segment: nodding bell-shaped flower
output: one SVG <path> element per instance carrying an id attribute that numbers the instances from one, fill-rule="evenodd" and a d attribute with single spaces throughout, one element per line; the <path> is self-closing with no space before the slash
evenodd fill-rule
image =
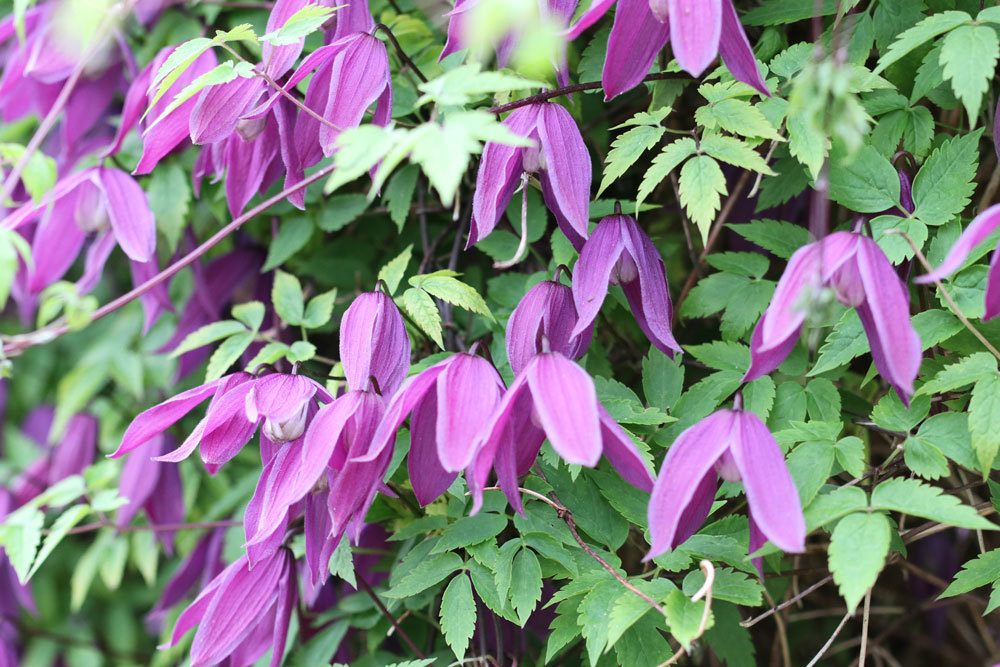
<path id="1" fill-rule="evenodd" d="M 198 625 L 190 651 L 191 667 L 206 667 L 230 658 L 230 664 L 252 665 L 268 651 L 272 650 L 271 667 L 280 665 L 283 658 L 291 615 L 297 601 L 297 585 L 293 557 L 287 549 L 279 549 L 251 567 L 245 554 L 219 574 L 179 616 L 169 642 L 161 648 L 174 647 L 188 631 Z"/>
<path id="2" fill-rule="evenodd" d="M 163 621 L 170 609 L 182 601 L 195 586 L 207 587 L 214 578 L 225 569 L 225 564 L 221 557 L 225 540 L 226 529 L 217 528 L 207 532 L 198 542 L 190 553 L 186 556 L 167 582 L 157 603 L 146 617 L 147 624 L 159 631 Z"/>
<path id="3" fill-rule="evenodd" d="M 591 159 L 575 121 L 565 108 L 555 103 L 544 102 L 527 105 L 513 111 L 501 123 L 514 134 L 535 141 L 535 146 L 527 147 L 487 142 L 482 153 L 473 202 L 472 224 L 467 247 L 474 245 L 493 231 L 525 174 L 537 174 L 541 184 L 544 201 L 555 216 L 560 228 L 575 247 L 580 248 L 587 237 L 591 180 Z"/>
<path id="4" fill-rule="evenodd" d="M 119 494 L 130 502 L 117 510 L 115 523 L 118 528 L 125 528 L 141 510 L 145 510 L 149 523 L 154 526 L 183 523 L 185 516 L 183 489 L 177 464 L 160 462 L 146 455 L 135 455 L 129 457 L 123 466 L 119 483 Z M 156 436 L 159 442 L 154 444 L 153 452 L 158 456 L 171 451 L 173 443 L 169 436 Z M 167 553 L 173 554 L 173 531 L 157 531 L 156 536 L 162 542 Z"/>
<path id="5" fill-rule="evenodd" d="M 188 138 L 191 113 L 197 101 L 194 96 L 168 112 L 172 100 L 193 81 L 214 68 L 218 62 L 213 50 L 209 49 L 197 57 L 170 86 L 162 97 L 153 104 L 149 104 L 155 94 L 155 90 L 151 90 L 151 85 L 157 73 L 176 48 L 172 46 L 162 49 L 131 83 L 126 94 L 118 130 L 112 143 L 104 153 L 110 155 L 117 153 L 128 134 L 137 127 L 142 127 L 143 153 L 133 173 L 138 175 L 149 174 L 160 160 Z M 144 114 L 146 119 L 140 120 Z"/>
<path id="6" fill-rule="evenodd" d="M 783 362 L 794 346 L 807 316 L 809 303 L 822 288 L 830 288 L 841 303 L 856 310 L 866 332 L 876 368 L 904 402 L 908 402 L 922 358 L 921 341 L 911 323 L 908 290 L 879 246 L 871 239 L 855 232 L 836 232 L 819 241 L 804 246 L 793 254 L 778 284 L 771 302 L 756 326 L 751 339 L 751 365 L 743 380 L 747 382 L 772 372 Z"/>
<path id="7" fill-rule="evenodd" d="M 30 294 L 38 294 L 46 287 L 64 276 L 76 260 L 88 236 L 94 236 L 88 249 L 84 274 L 80 281 L 80 289 L 87 292 L 96 285 L 108 257 L 116 244 L 135 262 L 145 263 L 155 261 L 156 225 L 146 194 L 130 175 L 115 168 L 93 167 L 64 179 L 37 204 L 23 206 L 8 217 L 3 224 L 10 229 L 22 228 L 32 223 L 37 223 L 32 241 L 33 266 L 29 274 L 27 287 Z"/>
<path id="8" fill-rule="evenodd" d="M 569 32 L 569 39 L 574 39 L 598 20 L 614 4 L 617 8 L 609 38 L 602 78 L 606 101 L 637 86 L 648 73 L 660 52 L 670 40 L 674 56 L 681 68 L 696 77 L 702 74 L 718 54 L 736 79 L 749 85 L 766 95 L 771 94 L 759 72 L 753 52 L 731 0 L 593 0 L 590 7 Z"/>
<path id="9" fill-rule="evenodd" d="M 390 402 L 372 441 L 371 448 L 361 461 L 372 460 L 392 450 L 396 432 L 409 415 L 411 419 L 411 442 L 408 458 L 409 476 L 418 502 L 425 506 L 445 492 L 461 470 L 470 465 L 476 453 L 477 437 L 501 399 L 504 389 L 503 381 L 491 363 L 475 354 L 460 353 L 432 366 L 406 381 Z"/>
<path id="10" fill-rule="evenodd" d="M 473 499 L 473 514 L 481 507 L 483 490 L 491 469 L 495 469 L 501 488 L 516 511 L 523 511 L 516 480 L 530 469 L 546 436 L 559 456 L 570 463 L 594 467 L 603 453 L 627 482 L 643 490 L 651 490 L 654 479 L 632 440 L 600 403 L 591 376 L 574 362 L 557 352 L 543 352 L 532 359 L 509 387 L 483 432 L 476 456 L 466 476 Z"/>
<path id="11" fill-rule="evenodd" d="M 671 326 L 672 308 L 664 263 L 654 244 L 632 217 L 616 214 L 602 219 L 584 246 L 574 270 L 573 281 L 573 297 L 579 319 L 572 333 L 577 334 L 592 326 L 607 294 L 609 283 L 621 286 L 638 324 L 655 347 L 670 356 L 681 350 L 673 335 Z"/>
<path id="12" fill-rule="evenodd" d="M 578 327 L 578 317 L 571 289 L 555 280 L 539 282 L 525 294 L 509 318 L 506 331 L 506 347 L 509 363 L 515 375 L 520 374 L 534 356 L 542 352 L 546 344 L 551 352 L 557 352 L 570 359 L 579 359 L 589 347 L 593 331 L 592 325 Z M 580 333 L 574 333 L 576 328 L 580 329 Z"/>
<path id="13" fill-rule="evenodd" d="M 972 251 L 990 236 L 1000 225 L 1000 205 L 994 205 L 976 216 L 952 247 L 947 256 L 940 266 L 929 274 L 917 278 L 915 282 L 925 284 L 941 280 L 956 272 L 964 263 Z M 991 259 L 985 295 L 985 312 L 982 320 L 989 320 L 1000 315 L 1000 243 L 998 243 Z"/>
<path id="14" fill-rule="evenodd" d="M 352 390 L 375 390 L 387 399 L 395 393 L 408 372 L 411 349 L 402 316 L 391 297 L 380 291 L 361 293 L 352 303 L 342 318 L 339 351 L 348 386 Z"/>
<path id="15" fill-rule="evenodd" d="M 301 438 L 315 397 L 324 402 L 332 401 L 332 396 L 317 382 L 304 376 L 275 373 L 258 377 L 240 372 L 195 387 L 141 413 L 127 428 L 118 450 L 110 456 L 116 458 L 134 450 L 162 433 L 205 400 L 211 398 L 206 414 L 185 441 L 174 451 L 155 458 L 159 461 L 178 462 L 188 457 L 195 449 L 200 447 L 201 458 L 210 472 L 214 472 L 238 453 L 261 427 L 262 449 L 269 453 L 277 446 Z"/>
<path id="16" fill-rule="evenodd" d="M 768 429 L 754 413 L 742 410 L 738 400 L 734 410 L 719 410 L 682 432 L 669 449 L 652 492 L 648 508 L 648 520 L 651 536 L 651 548 L 645 560 L 649 560 L 681 544 L 694 534 L 707 518 L 714 500 L 719 478 L 733 482 L 742 481 L 748 502 L 750 517 L 750 554 L 759 549 L 767 539 L 786 552 L 798 553 L 804 550 L 805 522 L 797 489 L 787 468 L 781 449 Z"/>

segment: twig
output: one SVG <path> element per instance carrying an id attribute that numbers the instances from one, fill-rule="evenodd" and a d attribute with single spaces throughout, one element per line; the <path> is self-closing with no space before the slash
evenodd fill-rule
<path id="1" fill-rule="evenodd" d="M 699 626 L 695 634 L 691 639 L 689 643 L 699 639 L 704 633 L 707 628 L 709 618 L 711 614 L 712 598 L 715 573 L 714 567 L 709 560 L 701 560 L 699 565 L 705 576 L 705 581 L 700 589 L 691 598 L 692 602 L 697 602 L 704 597 L 705 604 Z M 658 667 L 666 667 L 678 661 L 687 653 L 687 649 L 682 645 L 678 651 L 666 661 L 660 664 Z"/>
<path id="2" fill-rule="evenodd" d="M 376 23 L 372 32 L 380 31 L 386 36 L 393 46 L 398 56 L 405 66 L 412 70 L 422 83 L 427 83 L 428 79 L 402 48 L 392 31 L 387 25 L 380 23 Z"/>
<path id="3" fill-rule="evenodd" d="M 424 659 L 425 655 L 416 645 L 402 627 L 399 622 L 383 603 L 377 594 L 366 580 L 360 573 L 356 572 L 356 579 L 359 585 L 372 600 L 379 610 L 391 624 L 398 635 L 418 659 Z"/>
<path id="4" fill-rule="evenodd" d="M 292 194 L 327 176 L 335 170 L 335 164 L 329 164 L 264 201 L 249 211 L 236 218 L 192 251 L 145 282 L 96 310 L 90 320 L 95 321 L 102 318 L 142 296 L 193 263 L 220 242 L 247 222 Z M 65 323 L 47 326 L 29 333 L 1 338 L 3 352 L 6 357 L 12 357 L 35 345 L 46 343 L 67 333 L 70 329 Z"/>
<path id="5" fill-rule="evenodd" d="M 871 598 L 872 589 L 870 587 L 865 595 L 864 602 L 862 620 L 862 627 L 861 642 L 858 663 L 859 667 L 864 667 L 866 658 L 868 639 L 868 634 Z"/>
<path id="6" fill-rule="evenodd" d="M 848 620 L 852 616 L 852 612 L 848 612 L 844 616 L 841 621 L 835 629 L 833 633 L 824 645 L 820 649 L 818 653 L 814 656 L 806 666 L 807 667 L 814 667 L 828 650 L 841 631 Z"/>
<path id="7" fill-rule="evenodd" d="M 986 348 L 995 357 L 1000 361 L 1000 352 L 972 324 L 961 311 L 958 306 L 940 280 L 934 280 L 934 283 L 942 295 L 949 307 L 960 321 Z M 934 270 L 915 242 L 905 231 L 892 229 L 885 234 L 895 234 L 904 238 L 910 246 L 918 260 L 929 274 Z"/>
<path id="8" fill-rule="evenodd" d="M 773 607 L 767 611 L 749 620 L 740 623 L 741 627 L 748 628 L 753 626 L 777 612 L 782 610 L 794 604 L 801 599 L 833 580 L 832 575 L 828 575 L 819 581 L 803 590 L 797 595 Z"/>
<path id="9" fill-rule="evenodd" d="M 488 111 L 492 114 L 501 114 L 522 107 L 578 92 L 602 88 L 603 84 L 599 81 L 592 81 L 564 86 L 540 93 L 505 104 L 491 107 Z M 678 73 L 654 73 L 645 77 L 642 82 L 680 78 Z"/>

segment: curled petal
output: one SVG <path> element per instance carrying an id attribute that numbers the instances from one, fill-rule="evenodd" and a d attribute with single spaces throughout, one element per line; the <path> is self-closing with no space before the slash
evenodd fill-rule
<path id="1" fill-rule="evenodd" d="M 341 323 L 340 355 L 349 387 L 358 390 L 369 388 L 370 378 L 375 377 L 382 395 L 388 398 L 394 394 L 405 376 L 409 364 L 410 344 L 400 312 L 390 297 L 380 292 L 371 292 L 359 295 L 345 313 Z"/>
<path id="2" fill-rule="evenodd" d="M 593 326 L 585 327 L 581 334 L 574 336 L 574 327 L 578 320 L 571 289 L 563 284 L 552 281 L 543 281 L 529 290 L 521 300 L 510 316 L 506 331 L 506 344 L 508 359 L 516 376 L 535 355 L 543 351 L 542 339 L 548 340 L 549 351 L 558 352 L 571 359 L 577 359 L 589 346 Z"/>
<path id="3" fill-rule="evenodd" d="M 342 131 L 359 125 L 367 109 L 376 102 L 390 83 L 388 55 L 384 44 L 376 38 L 368 34 L 358 34 L 334 59 L 326 105 L 322 114 L 334 127 L 324 124 L 320 126 L 319 137 L 325 153 L 331 156 L 337 138 Z"/>
<path id="4" fill-rule="evenodd" d="M 605 456 L 611 464 L 627 482 L 644 491 L 651 492 L 655 481 L 652 474 L 632 440 L 622 428 L 607 411 L 604 407 L 598 405 L 601 428 L 603 451 Z"/>
<path id="5" fill-rule="evenodd" d="M 526 373 L 519 374 L 503 396 L 487 425 L 482 431 L 483 435 L 472 463 L 466 472 L 466 478 L 473 501 L 470 514 L 476 514 L 482 506 L 482 494 L 495 460 L 498 462 L 506 450 L 511 454 L 517 443 L 514 438 L 516 434 L 514 427 L 526 410 L 530 421 L 531 399 Z M 520 498 L 516 488 L 516 473 L 512 469 L 507 477 L 508 482 L 513 478 L 513 490 L 504 489 L 515 508 L 520 508 Z M 498 468 L 498 473 L 503 483 L 504 473 Z M 507 459 L 513 462 L 513 455 Z"/>
<path id="6" fill-rule="evenodd" d="M 219 466 L 233 458 L 250 440 L 257 428 L 257 422 L 251 422 L 246 415 L 246 398 L 253 387 L 254 382 L 247 382 L 238 385 L 221 395 L 210 407 L 206 415 L 206 422 L 200 448 L 202 460 L 207 464 Z"/>
<path id="7" fill-rule="evenodd" d="M 107 201 L 107 211 L 115 237 L 124 252 L 133 260 L 139 262 L 148 262 L 155 256 L 156 226 L 154 217 L 145 193 L 132 177 L 121 170 L 106 167 L 99 169 L 99 181 Z"/>
<path id="8" fill-rule="evenodd" d="M 318 384 L 306 376 L 281 373 L 273 373 L 255 381 L 246 399 L 247 419 L 256 422 L 259 418 L 270 419 L 276 422 L 283 422 L 289 420 L 301 411 L 303 405 L 307 404 L 317 392 Z"/>
<path id="9" fill-rule="evenodd" d="M 630 255 L 638 270 L 637 280 L 624 282 L 622 288 L 639 325 L 652 343 L 660 350 L 669 356 L 682 350 L 672 334 L 672 306 L 664 263 L 660 254 L 651 240 L 629 216 L 622 216 L 624 220 L 622 226 L 625 247 L 625 251 Z"/>
<path id="10" fill-rule="evenodd" d="M 162 433 L 196 407 L 215 393 L 223 379 L 216 380 L 181 393 L 164 402 L 145 411 L 136 417 L 126 430 L 119 447 L 110 457 L 117 458 L 139 447 Z"/>
<path id="11" fill-rule="evenodd" d="M 602 84 L 607 101 L 637 86 L 649 72 L 658 55 L 670 38 L 670 23 L 658 21 L 650 11 L 649 0 L 618 0 L 614 22 L 609 38 L 605 62 L 602 72 Z"/>
<path id="12" fill-rule="evenodd" d="M 964 231 L 952 247 L 947 256 L 940 266 L 929 274 L 919 277 L 914 281 L 920 284 L 925 284 L 941 280 L 958 270 L 965 261 L 973 249 L 985 240 L 995 230 L 1000 226 L 1000 203 L 988 208 L 977 216 Z"/>
<path id="13" fill-rule="evenodd" d="M 568 40 L 574 40 L 588 28 L 598 21 L 615 2 L 615 0 L 592 0 L 590 7 L 585 11 L 576 24 L 572 26 L 567 35 Z"/>
<path id="14" fill-rule="evenodd" d="M 719 55 L 735 79 L 743 82 L 751 86 L 766 96 L 770 96 L 770 92 L 759 70 L 756 59 L 735 9 L 732 0 L 721 0 L 722 20 L 721 35 L 719 45 Z"/>
<path id="15" fill-rule="evenodd" d="M 436 392 L 428 392 L 413 411 L 410 430 L 411 444 L 408 456 L 408 471 L 415 495 L 420 505 L 425 506 L 432 502 L 445 492 L 457 476 L 456 472 L 450 472 L 443 467 L 439 459 L 437 441 L 437 428 L 440 412 L 439 408 L 443 405 L 438 399 Z"/>

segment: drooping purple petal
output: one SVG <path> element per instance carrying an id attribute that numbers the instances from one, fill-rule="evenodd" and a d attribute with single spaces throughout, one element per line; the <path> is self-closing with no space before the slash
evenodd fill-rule
<path id="1" fill-rule="evenodd" d="M 592 172 L 591 158 L 575 121 L 570 113 L 561 105 L 554 103 L 544 103 L 541 108 L 536 127 L 546 163 L 540 174 L 543 196 L 547 206 L 555 215 L 561 229 L 575 247 L 580 248 L 588 236 L 589 207 Z"/>
<path id="2" fill-rule="evenodd" d="M 625 481 L 646 492 L 651 492 L 655 481 L 652 474 L 632 440 L 602 405 L 598 406 L 601 429 L 603 453 L 610 463 L 619 473 Z"/>
<path id="3" fill-rule="evenodd" d="M 449 19 L 446 35 L 446 43 L 438 59 L 440 61 L 452 54 L 466 48 L 464 40 L 464 15 L 473 4 L 470 0 L 456 0 L 454 7 L 451 11 L 446 14 Z"/>
<path id="4" fill-rule="evenodd" d="M 1000 250 L 995 250 L 992 257 L 989 272 L 987 278 L 987 285 L 985 293 L 985 310 L 983 320 L 988 321 L 1000 315 Z"/>
<path id="5" fill-rule="evenodd" d="M 148 262 L 155 256 L 156 226 L 154 217 L 145 193 L 132 177 L 119 169 L 103 167 L 98 170 L 100 185 L 107 199 L 107 210 L 112 229 L 120 247 L 133 260 L 139 262 Z"/>
<path id="6" fill-rule="evenodd" d="M 124 463 L 119 482 L 119 494 L 130 501 L 117 510 L 115 525 L 120 528 L 127 526 L 138 513 L 151 495 L 156 487 L 161 467 L 165 465 L 157 462 L 145 452 L 132 455 Z M 163 451 L 162 441 L 163 436 L 155 436 L 160 442 L 154 443 L 154 451 L 158 454 Z"/>
<path id="7" fill-rule="evenodd" d="M 439 459 L 438 427 L 442 406 L 447 405 L 440 401 L 437 393 L 430 390 L 412 412 L 410 434 L 410 449 L 408 455 L 408 470 L 415 497 L 422 507 L 431 503 L 447 490 L 458 474 L 447 470 L 442 465 Z M 439 380 L 438 387 L 442 386 Z"/>
<path id="8" fill-rule="evenodd" d="M 206 423 L 200 446 L 200 454 L 204 463 L 215 466 L 220 466 L 231 459 L 249 442 L 257 428 L 257 422 L 251 422 L 246 415 L 246 399 L 253 387 L 254 382 L 244 382 L 230 389 L 220 396 L 210 407 L 206 414 Z"/>
<path id="9" fill-rule="evenodd" d="M 952 247 L 947 256 L 940 266 L 930 273 L 915 279 L 917 284 L 926 284 L 944 279 L 959 269 L 973 249 L 981 243 L 1000 226 L 1000 204 L 991 206 L 975 217 Z"/>
<path id="10" fill-rule="evenodd" d="M 588 28 L 598 21 L 616 0 L 593 0 L 590 6 L 579 19 L 577 23 L 572 26 L 567 35 L 568 40 L 574 40 Z"/>
<path id="11" fill-rule="evenodd" d="M 659 22 L 650 11 L 649 0 L 618 0 L 613 26 L 608 41 L 607 54 L 602 72 L 602 84 L 607 101 L 639 85 L 670 38 L 670 22 Z"/>
<path id="12" fill-rule="evenodd" d="M 185 516 L 184 494 L 182 482 L 178 468 L 175 464 L 159 463 L 161 468 L 158 477 L 157 484 L 152 493 L 145 503 L 145 508 L 149 521 L 152 525 L 161 527 L 183 523 Z M 175 532 L 170 530 L 157 530 L 156 535 L 159 541 L 163 544 L 165 552 L 169 555 L 173 554 L 173 543 Z"/>
<path id="13" fill-rule="evenodd" d="M 502 381 L 491 363 L 478 356 L 463 353 L 454 356 L 437 382 L 436 457 L 445 471 L 458 472 L 470 464 L 475 454 L 476 440 L 486 421 L 499 402 L 503 391 Z"/>
<path id="14" fill-rule="evenodd" d="M 768 429 L 754 413 L 740 410 L 734 413 L 734 425 L 730 451 L 741 476 L 751 513 L 757 526 L 770 541 L 786 552 L 800 552 L 804 550 L 805 522 L 797 489 L 789 472 L 780 448 Z"/>
<path id="15" fill-rule="evenodd" d="M 655 347 L 669 356 L 682 351 L 672 332 L 672 306 L 664 263 L 662 257 L 650 238 L 642 231 L 634 220 L 627 216 L 622 216 L 621 228 L 623 233 L 625 250 L 632 259 L 638 270 L 637 280 L 622 282 L 622 288 L 639 325 Z"/>
<path id="16" fill-rule="evenodd" d="M 304 38 L 287 45 L 276 46 L 269 42 L 264 42 L 262 50 L 262 61 L 264 65 L 264 70 L 272 79 L 279 79 L 293 66 L 302 50 L 304 42 Z M 309 0 L 276 0 L 271 10 L 266 27 L 266 32 L 271 32 L 281 29 L 295 13 L 309 4 Z"/>
<path id="17" fill-rule="evenodd" d="M 597 316 L 606 297 L 611 277 L 625 247 L 621 216 L 608 216 L 599 223 L 582 249 L 573 274 L 572 289 L 573 299 L 578 318 L 572 334 L 579 334 L 592 325 Z"/>
<path id="18" fill-rule="evenodd" d="M 369 388 L 370 378 L 374 377 L 383 396 L 389 398 L 394 394 L 405 376 L 409 365 L 410 343 L 400 312 L 390 297 L 380 292 L 370 292 L 359 295 L 344 314 L 341 325 L 340 344 L 340 355 L 349 387 L 358 390 Z"/>
<path id="19" fill-rule="evenodd" d="M 718 53 L 722 24 L 722 0 L 667 0 L 673 53 L 680 67 L 696 77 L 702 74 Z"/>
<path id="20" fill-rule="evenodd" d="M 542 339 L 547 340 L 549 351 L 558 352 L 571 359 L 578 359 L 589 346 L 593 329 L 591 325 L 578 335 L 572 335 L 578 319 L 571 289 L 563 284 L 552 281 L 543 281 L 531 288 L 523 297 L 509 318 L 506 331 L 506 347 L 509 362 L 515 375 L 519 374 L 532 358 L 543 350 Z"/>
<path id="21" fill-rule="evenodd" d="M 340 7 L 334 15 L 335 21 L 334 33 L 328 41 L 341 39 L 355 33 L 370 33 L 374 27 L 374 21 L 369 6 L 369 0 L 323 0 L 322 4 Z"/>
<path id="22" fill-rule="evenodd" d="M 264 82 L 256 77 L 239 77 L 233 81 L 208 88 L 200 95 L 191 112 L 189 126 L 191 141 L 197 145 L 212 144 L 228 138 L 236 128 L 238 120 L 254 106 L 265 91 Z"/>
<path id="23" fill-rule="evenodd" d="M 181 393 L 156 406 L 145 411 L 136 417 L 125 431 L 120 446 L 110 457 L 117 458 L 137 448 L 162 433 L 196 407 L 215 393 L 223 378 L 199 386 Z"/>
<path id="24" fill-rule="evenodd" d="M 43 217 L 35 232 L 32 242 L 32 251 L 33 265 L 29 275 L 27 287 L 30 293 L 38 294 L 49 285 L 61 279 L 74 263 L 84 244 L 85 234 L 76 223 L 75 216 L 77 192 L 54 203 L 50 212 Z"/>
<path id="25" fill-rule="evenodd" d="M 526 409 L 530 415 L 532 397 L 529 389 L 526 372 L 518 375 L 502 397 L 500 402 L 482 433 L 482 439 L 472 463 L 466 471 L 466 479 L 473 501 L 470 515 L 476 514 L 482 506 L 483 490 L 496 460 L 498 463 L 503 452 L 509 452 L 508 461 L 513 461 L 513 449 L 516 445 L 514 438 L 515 433 L 511 426 L 517 422 L 517 416 Z M 516 487 L 516 474 L 511 464 L 507 476 L 508 485 L 504 487 L 511 504 L 520 511 L 520 499 Z M 498 473 L 501 477 L 501 486 L 505 486 L 503 474 L 499 468 Z M 509 481 L 513 477 L 513 490 L 509 486 Z"/>
<path id="26" fill-rule="evenodd" d="M 719 43 L 719 55 L 735 79 L 751 86 L 766 96 L 770 96 L 770 91 L 761 75 L 752 49 L 734 6 L 732 0 L 721 0 L 722 22 L 721 35 Z"/>
<path id="27" fill-rule="evenodd" d="M 385 45 L 375 37 L 366 33 L 359 33 L 334 57 L 326 105 L 321 114 L 331 125 L 321 124 L 319 132 L 320 141 L 326 155 L 333 155 L 337 138 L 342 131 L 359 125 L 367 109 L 378 100 L 390 80 L 388 56 Z"/>
<path id="28" fill-rule="evenodd" d="M 699 498 L 703 500 L 706 475 L 714 477 L 713 470 L 716 462 L 732 444 L 735 414 L 727 410 L 720 410 L 693 425 L 679 435 L 668 452 L 654 486 L 648 508 L 648 520 L 651 537 L 651 548 L 645 560 L 649 560 L 680 544 L 682 518 L 686 510 Z"/>
<path id="29" fill-rule="evenodd" d="M 592 467 L 598 463 L 602 449 L 600 435 L 597 397 L 592 378 L 575 363 L 556 353 L 544 353 L 537 356 L 524 371 L 531 391 L 533 402 L 540 424 L 556 452 L 568 462 Z"/>

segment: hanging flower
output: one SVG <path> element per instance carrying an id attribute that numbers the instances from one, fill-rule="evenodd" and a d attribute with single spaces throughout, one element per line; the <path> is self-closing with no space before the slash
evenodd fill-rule
<path id="1" fill-rule="evenodd" d="M 531 288 L 523 297 L 509 318 L 506 331 L 506 346 L 509 363 L 515 374 L 520 374 L 534 356 L 542 352 L 545 344 L 550 351 L 560 353 L 570 359 L 579 359 L 590 345 L 593 331 L 592 325 L 578 327 L 578 319 L 571 289 L 556 281 L 543 281 Z M 576 328 L 580 329 L 580 333 L 573 333 Z"/>

